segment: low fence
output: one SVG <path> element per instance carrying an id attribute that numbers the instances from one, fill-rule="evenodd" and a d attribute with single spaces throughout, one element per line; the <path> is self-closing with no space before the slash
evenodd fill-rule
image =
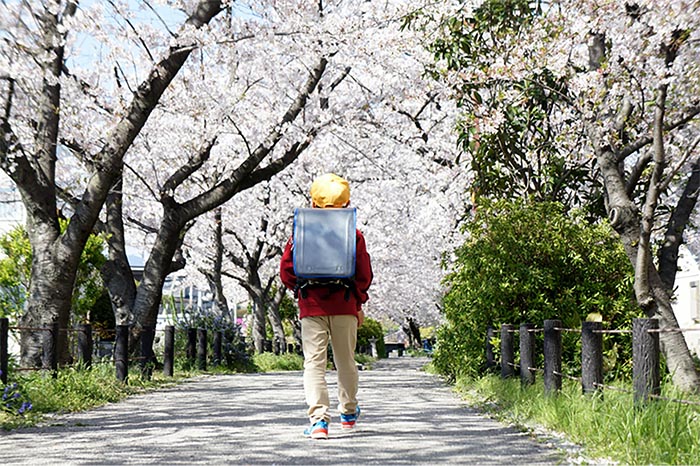
<path id="1" fill-rule="evenodd" d="M 584 393 L 601 393 L 605 389 L 627 392 L 633 395 L 635 403 L 641 403 L 653 399 L 663 399 L 669 401 L 700 406 L 699 402 L 668 398 L 660 396 L 660 355 L 659 332 L 677 332 L 700 331 L 700 329 L 660 329 L 658 319 L 634 319 L 632 330 L 604 330 L 602 322 L 583 322 L 581 329 L 564 328 L 560 320 L 545 320 L 543 328 L 537 328 L 531 323 L 523 323 L 518 328 L 511 324 L 502 324 L 500 331 L 500 373 L 502 378 L 515 377 L 518 369 L 522 385 L 534 384 L 536 371 L 543 373 L 544 388 L 546 392 L 554 394 L 561 390 L 563 377 L 580 382 Z M 632 333 L 633 367 L 632 390 L 603 384 L 603 334 Z M 562 373 L 562 332 L 581 333 L 581 377 L 575 377 Z M 491 341 L 495 336 L 495 329 L 491 327 L 487 328 L 486 367 L 491 370 L 496 370 L 498 366 Z M 535 367 L 535 333 L 543 333 L 544 368 Z M 519 364 L 515 364 L 515 333 L 519 333 Z"/>
<path id="2" fill-rule="evenodd" d="M 77 332 L 77 359 L 79 364 L 87 368 L 91 366 L 94 347 L 92 327 L 88 324 L 83 324 L 73 329 L 59 329 L 57 324 L 47 327 L 36 328 L 9 326 L 8 318 L 0 318 L 0 379 L 5 385 L 8 379 L 9 357 L 8 351 L 10 330 L 45 332 L 42 342 L 42 367 L 21 367 L 11 368 L 15 371 L 48 370 L 56 378 L 58 367 L 58 354 L 56 346 L 58 331 Z M 130 325 L 117 325 L 112 360 L 115 366 L 116 378 L 121 381 L 127 381 L 130 362 L 140 361 L 141 376 L 146 379 L 150 379 L 155 364 L 155 356 L 153 352 L 153 345 L 156 329 L 147 327 L 142 328 L 140 342 L 140 355 L 136 357 L 129 357 L 129 343 Z M 186 340 L 186 357 L 201 370 L 207 370 L 209 339 L 210 332 L 205 329 L 190 328 L 185 330 Z M 164 334 L 163 374 L 171 378 L 173 374 L 175 353 L 175 326 L 165 326 Z M 211 363 L 218 366 L 222 361 L 222 348 L 225 337 L 223 330 L 213 332 Z"/>

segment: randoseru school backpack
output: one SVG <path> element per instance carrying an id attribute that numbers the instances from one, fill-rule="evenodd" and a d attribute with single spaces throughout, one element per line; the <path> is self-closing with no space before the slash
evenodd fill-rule
<path id="1" fill-rule="evenodd" d="M 354 282 L 356 255 L 356 208 L 296 208 L 294 214 L 293 241 L 293 262 L 297 283 L 294 290 L 294 297 L 307 297 L 307 288 L 318 287 L 326 287 L 330 293 L 343 289 L 345 293 L 345 299 L 349 301 L 350 293 L 355 291 Z"/>

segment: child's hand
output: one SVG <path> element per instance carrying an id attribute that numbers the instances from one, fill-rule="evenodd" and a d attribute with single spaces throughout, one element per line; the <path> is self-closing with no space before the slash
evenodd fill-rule
<path id="1" fill-rule="evenodd" d="M 361 326 L 364 320 L 364 312 L 360 309 L 357 314 L 358 326 L 359 327 Z"/>

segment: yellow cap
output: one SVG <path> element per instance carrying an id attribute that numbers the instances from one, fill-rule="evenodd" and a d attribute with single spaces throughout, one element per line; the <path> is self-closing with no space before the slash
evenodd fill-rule
<path id="1" fill-rule="evenodd" d="M 344 179 L 334 174 L 330 173 L 319 176 L 313 181 L 310 192 L 312 200 L 316 206 L 321 208 L 330 207 L 334 207 L 339 208 L 347 206 L 350 199 L 350 194 L 349 183 Z"/>

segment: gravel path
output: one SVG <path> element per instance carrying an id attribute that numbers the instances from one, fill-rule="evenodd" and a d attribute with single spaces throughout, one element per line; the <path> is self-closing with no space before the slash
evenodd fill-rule
<path id="1" fill-rule="evenodd" d="M 373 370 L 360 372 L 360 401 L 363 412 L 355 431 L 341 432 L 338 418 L 334 412 L 328 440 L 304 439 L 302 432 L 306 425 L 301 372 L 295 372 L 202 377 L 171 388 L 137 396 L 87 412 L 56 417 L 46 426 L 0 433 L 0 462 L 4 464 L 298 464 L 469 464 L 559 464 L 566 461 L 565 456 L 554 448 L 532 439 L 529 435 L 485 417 L 467 406 L 438 378 L 420 371 L 425 359 L 404 357 L 382 360 Z M 333 400 L 336 387 L 335 374 L 329 373 L 329 386 Z"/>

